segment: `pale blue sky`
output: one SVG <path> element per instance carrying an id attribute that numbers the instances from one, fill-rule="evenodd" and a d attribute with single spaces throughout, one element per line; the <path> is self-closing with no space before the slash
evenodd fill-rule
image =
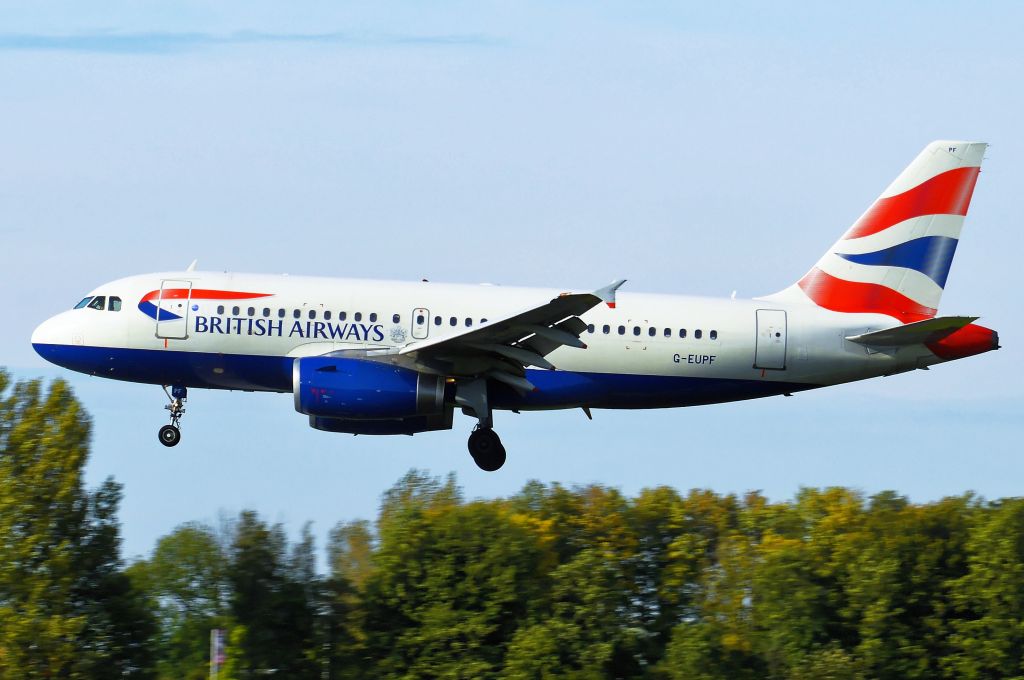
<path id="1" fill-rule="evenodd" d="M 0 266 L 13 302 L 0 343 L 0 361 L 20 377 L 63 375 L 73 383 L 97 422 L 89 482 L 113 475 L 127 486 L 122 515 L 127 555 L 141 554 L 178 523 L 251 507 L 293 529 L 310 519 L 321 537 L 337 520 L 374 517 L 380 493 L 413 465 L 442 475 L 454 469 L 470 497 L 512 494 L 527 480 L 614 484 L 629 493 L 658 484 L 790 497 L 802 485 L 847 485 L 871 492 L 891 488 L 922 501 L 972 489 L 988 497 L 1022 494 L 1024 390 L 1021 386 L 1019 260 L 1024 52 L 1018 35 L 1024 12 L 1016 3 L 745 4 L 711 7 L 673 3 L 111 2 L 100 8 L 69 2 L 0 3 Z M 129 274 L 185 267 L 196 256 L 205 268 L 587 288 L 626 276 L 630 290 L 750 296 L 776 291 L 798 278 L 927 142 L 937 138 L 979 139 L 992 143 L 942 303 L 943 313 L 974 313 L 1000 332 L 1004 350 L 929 371 L 776 399 L 687 410 L 613 413 L 498 414 L 497 425 L 511 458 L 497 475 L 478 472 L 464 450 L 471 419 L 459 417 L 454 431 L 396 438 L 347 437 L 311 431 L 286 396 L 193 391 L 180 447 L 166 451 L 154 435 L 165 419 L 161 389 L 85 378 L 43 364 L 27 342 L 33 327 L 99 283 Z"/>

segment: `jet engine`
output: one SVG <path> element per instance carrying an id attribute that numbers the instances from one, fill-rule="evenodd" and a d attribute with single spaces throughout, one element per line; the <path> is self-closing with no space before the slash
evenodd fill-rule
<path id="1" fill-rule="evenodd" d="M 307 357 L 295 360 L 293 368 L 293 391 L 295 410 L 310 417 L 310 426 L 320 430 L 358 434 L 403 434 L 452 428 L 452 400 L 445 397 L 449 387 L 444 377 L 422 373 L 385 363 L 349 358 Z"/>

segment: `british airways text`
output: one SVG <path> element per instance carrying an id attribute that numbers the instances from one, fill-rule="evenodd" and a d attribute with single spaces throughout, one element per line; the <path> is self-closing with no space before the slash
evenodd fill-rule
<path id="1" fill-rule="evenodd" d="M 226 317 L 195 316 L 194 333 L 246 335 L 250 336 L 289 337 L 344 341 L 380 342 L 384 340 L 383 326 L 379 324 L 337 323 L 297 320 L 286 326 L 286 321 L 260 318 Z"/>

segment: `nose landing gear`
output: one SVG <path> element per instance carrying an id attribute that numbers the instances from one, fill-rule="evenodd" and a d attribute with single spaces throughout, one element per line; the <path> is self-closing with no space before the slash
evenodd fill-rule
<path id="1" fill-rule="evenodd" d="M 184 403 L 187 398 L 187 388 L 179 386 L 173 386 L 169 393 L 164 385 L 164 390 L 170 402 L 165 407 L 170 413 L 170 424 L 160 428 L 158 435 L 161 444 L 167 447 L 172 447 L 178 444 L 181 438 L 180 429 L 180 421 L 185 412 Z"/>

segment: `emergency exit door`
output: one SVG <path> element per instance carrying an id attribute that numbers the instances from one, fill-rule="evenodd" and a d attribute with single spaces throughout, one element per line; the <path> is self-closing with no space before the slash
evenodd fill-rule
<path id="1" fill-rule="evenodd" d="M 422 308 L 417 308 L 413 310 L 411 331 L 413 339 L 426 339 L 429 332 L 429 310 Z"/>
<path id="2" fill-rule="evenodd" d="M 756 343 L 754 363 L 754 368 L 778 370 L 786 369 L 787 327 L 786 311 L 781 310 L 770 310 L 762 309 L 756 311 Z"/>

